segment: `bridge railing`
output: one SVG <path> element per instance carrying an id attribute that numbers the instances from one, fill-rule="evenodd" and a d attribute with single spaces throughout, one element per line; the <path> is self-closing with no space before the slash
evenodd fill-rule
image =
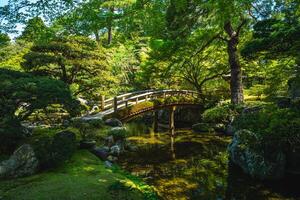
<path id="1" fill-rule="evenodd" d="M 117 96 L 113 98 L 107 99 L 106 100 L 104 96 L 102 96 L 101 101 L 101 105 L 102 111 L 106 111 L 110 113 L 115 112 L 119 109 L 132 105 L 157 98 L 162 97 L 164 98 L 168 96 L 179 95 L 183 95 L 187 96 L 188 95 L 196 97 L 198 94 L 198 92 L 190 90 L 173 90 L 169 89 L 167 90 L 147 90 L 128 93 Z"/>

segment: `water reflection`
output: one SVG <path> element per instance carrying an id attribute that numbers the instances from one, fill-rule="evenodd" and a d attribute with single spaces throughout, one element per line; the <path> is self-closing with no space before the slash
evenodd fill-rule
<path id="1" fill-rule="evenodd" d="M 170 137 L 169 133 L 155 133 L 150 129 L 140 129 L 141 131 L 136 130 L 130 131 L 132 135 L 129 140 L 138 146 L 138 151 L 134 153 L 126 153 L 120 160 L 120 165 L 127 170 L 138 176 L 142 177 L 147 183 L 154 186 L 156 190 L 162 199 L 219 199 L 263 199 L 299 199 L 300 195 L 298 186 L 289 179 L 278 182 L 263 183 L 252 179 L 242 173 L 240 169 L 228 164 L 228 156 L 226 150 L 227 146 L 230 141 L 230 138 L 201 134 L 196 134 L 189 131 L 176 131 L 175 137 Z M 134 126 L 130 125 L 133 130 Z"/>

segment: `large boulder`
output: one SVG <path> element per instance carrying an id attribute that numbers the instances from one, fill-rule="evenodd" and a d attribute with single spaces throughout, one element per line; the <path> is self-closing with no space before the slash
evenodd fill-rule
<path id="1" fill-rule="evenodd" d="M 115 118 L 113 118 L 105 120 L 105 125 L 113 127 L 122 127 L 123 125 L 121 121 L 120 120 Z"/>
<path id="2" fill-rule="evenodd" d="M 39 163 L 37 158 L 33 149 L 30 145 L 26 144 L 24 144 L 15 151 L 11 157 L 7 160 L 0 163 L 0 179 L 5 178 L 14 178 L 32 175 L 33 174 L 37 171 Z"/>
<path id="3" fill-rule="evenodd" d="M 266 180 L 279 179 L 283 178 L 285 174 L 286 158 L 285 154 L 279 151 L 271 155 L 265 155 L 263 152 L 263 145 L 260 145 L 260 140 L 255 133 L 247 130 L 241 130 L 236 132 L 231 143 L 228 147 L 229 155 L 231 161 L 242 168 L 244 172 L 252 176 L 253 177 L 258 178 L 262 180 Z M 257 144 L 255 149 L 252 144 Z"/>
<path id="4" fill-rule="evenodd" d="M 214 131 L 220 133 L 225 133 L 226 131 L 226 126 L 225 125 L 221 123 L 216 123 L 218 124 L 214 124 L 213 127 Z"/>
<path id="5" fill-rule="evenodd" d="M 79 145 L 81 149 L 91 149 L 95 148 L 96 144 L 96 141 L 94 140 L 81 140 L 80 143 L 80 145 Z"/>
<path id="6" fill-rule="evenodd" d="M 95 155 L 102 160 L 106 160 L 109 155 L 109 148 L 107 147 L 96 147 L 92 149 L 91 152 Z"/>

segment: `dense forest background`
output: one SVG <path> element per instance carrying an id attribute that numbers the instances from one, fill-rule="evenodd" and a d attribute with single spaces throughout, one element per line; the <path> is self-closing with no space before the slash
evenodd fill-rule
<path id="1" fill-rule="evenodd" d="M 0 1 L 0 199 L 99 199 L 158 199 L 157 195 L 166 199 L 239 199 L 299 199 L 300 149 L 300 0 L 8 0 Z M 140 170 L 145 177 L 138 172 L 131 174 L 134 168 Z M 134 118 L 129 124 L 127 120 L 128 116 Z M 124 93 L 131 93 L 120 97 L 115 97 Z M 289 175 L 297 181 L 291 182 Z"/>
<path id="2" fill-rule="evenodd" d="M 221 102 L 230 101 L 236 105 L 248 99 L 277 99 L 283 97 L 299 97 L 299 92 L 300 4 L 298 0 L 255 0 L 241 1 L 163 0 L 92 0 L 86 1 L 52 0 L 46 1 L 10 0 L 7 5 L 0 7 L 0 35 L 1 99 L 2 113 L 7 113 L 1 121 L 3 128 L 18 124 L 36 112 L 45 113 L 63 110 L 67 111 L 72 115 L 84 114 L 92 110 L 94 105 L 99 105 L 102 96 L 110 97 L 124 92 L 148 89 L 188 89 L 198 91 L 200 99 L 207 109 Z M 38 114 L 34 120 L 42 117 Z"/>
<path id="3" fill-rule="evenodd" d="M 91 100 L 98 100 L 101 94 L 111 95 L 132 90 L 137 90 L 153 88 L 177 88 L 197 90 L 205 98 L 212 95 L 219 100 L 228 98 L 230 89 L 232 93 L 232 101 L 236 103 L 243 101 L 243 86 L 245 95 L 263 95 L 272 96 L 285 95 L 288 91 L 288 81 L 297 74 L 297 67 L 299 63 L 299 1 L 276 1 L 272 0 L 232 1 L 228 2 L 224 1 L 152 0 L 148 1 L 138 0 L 125 0 L 111 1 L 107 0 L 73 1 L 26 1 L 11 1 L 6 5 L 0 8 L 1 26 L 1 53 L 0 67 L 45 76 L 60 80 L 67 84 L 75 96 Z M 14 40 L 10 37 L 18 31 L 20 27 L 24 27 Z"/>

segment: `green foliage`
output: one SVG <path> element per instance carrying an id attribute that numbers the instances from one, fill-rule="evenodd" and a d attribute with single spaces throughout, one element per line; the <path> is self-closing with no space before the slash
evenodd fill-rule
<path id="1" fill-rule="evenodd" d="M 23 135 L 23 130 L 21 126 L 19 121 L 15 119 L 10 118 L 7 116 L 3 119 L 2 115 L 1 117 L 0 124 L 0 139 L 1 143 L 0 148 L 0 154 L 9 154 L 13 152 L 18 145 L 20 145 L 25 138 L 24 133 Z"/>
<path id="2" fill-rule="evenodd" d="M 143 195 L 143 199 L 146 200 L 159 200 L 158 195 L 157 195 L 152 187 L 143 183 L 140 179 L 128 173 L 121 172 L 126 177 L 132 181 L 128 182 L 122 181 L 117 181 L 110 185 L 108 189 L 110 191 L 120 192 L 137 190 L 141 192 Z M 114 168 L 114 172 L 120 173 L 121 171 L 118 167 Z"/>
<path id="3" fill-rule="evenodd" d="M 113 128 L 108 131 L 108 135 L 114 136 L 113 137 L 115 141 L 120 140 L 121 140 L 125 139 L 128 133 L 127 132 L 126 128 L 122 127 L 115 127 L 117 128 Z"/>
<path id="4" fill-rule="evenodd" d="M 230 122 L 235 117 L 239 114 L 240 109 L 239 108 L 235 108 L 232 104 L 222 104 L 215 107 L 205 110 L 205 111 L 202 115 L 204 121 L 210 123 L 222 123 L 226 124 Z"/>
<path id="5" fill-rule="evenodd" d="M 192 130 L 196 132 L 212 132 L 214 131 L 210 124 L 206 123 L 196 123 L 198 124 L 194 124 L 192 127 Z"/>
<path id="6" fill-rule="evenodd" d="M 45 2 L 42 0 L 38 0 L 33 2 L 29 1 L 17 0 L 15 1 L 8 1 L 7 4 L 0 7 L 0 30 L 5 32 L 16 33 L 18 28 L 17 24 L 24 24 L 28 19 L 32 19 L 34 17 L 39 16 L 49 22 L 57 17 L 62 15 L 69 11 L 74 6 L 79 2 L 68 0 L 49 0 Z"/>
<path id="7" fill-rule="evenodd" d="M 263 96 L 262 95 L 266 94 L 266 90 L 267 86 L 265 85 L 256 84 L 254 85 L 250 88 L 249 87 L 248 94 L 250 95 L 257 96 L 258 100 L 259 99 Z"/>
<path id="8" fill-rule="evenodd" d="M 22 63 L 22 67 L 27 71 L 41 75 L 45 75 L 56 78 L 72 86 L 73 92 L 75 94 L 79 94 L 91 97 L 97 93 L 97 89 L 102 89 L 114 82 L 114 78 L 110 75 L 109 67 L 106 63 L 106 58 L 102 51 L 98 47 L 96 43 L 90 39 L 85 37 L 81 37 L 69 36 L 71 37 L 57 38 L 48 42 L 44 42 L 34 45 L 31 49 L 31 51 L 24 56 L 25 62 Z"/>
<path id="9" fill-rule="evenodd" d="M 0 119 L 1 131 L 1 141 L 7 141 L 1 145 L 2 150 L 13 150 L 24 136 L 23 130 L 21 127 L 20 122 L 25 120 L 36 110 L 45 108 L 51 104 L 60 104 L 73 116 L 79 114 L 79 104 L 72 96 L 69 90 L 63 82 L 43 77 L 34 76 L 30 74 L 4 69 L 0 69 L 0 109 L 2 113 Z"/>
<path id="10" fill-rule="evenodd" d="M 98 129 L 102 128 L 104 126 L 104 122 L 100 119 L 97 119 L 83 120 L 79 118 L 77 119 L 72 120 L 72 125 L 73 127 L 78 129 L 81 136 L 81 139 L 85 140 L 89 139 L 93 139 L 95 136 L 95 130 Z"/>
<path id="11" fill-rule="evenodd" d="M 20 40 L 24 40 L 30 42 L 36 42 L 40 41 L 45 40 L 47 41 L 51 39 L 51 37 L 54 37 L 54 33 L 52 33 L 50 29 L 44 24 L 43 20 L 39 17 L 35 17 L 33 18 L 28 20 L 24 29 L 22 33 L 17 39 Z"/>
<path id="12" fill-rule="evenodd" d="M 299 75 L 295 77 L 290 79 L 288 83 L 289 87 L 289 96 L 293 98 L 294 99 L 300 97 L 300 77 Z"/>
<path id="13" fill-rule="evenodd" d="M 250 130 L 256 134 L 256 137 L 259 137 L 262 141 L 262 143 L 268 146 L 272 146 L 273 145 L 272 149 L 277 148 L 288 150 L 289 148 L 293 148 L 299 145 L 299 136 L 300 125 L 299 120 L 300 118 L 299 111 L 292 108 L 281 109 L 273 105 L 271 105 L 262 107 L 259 111 L 244 113 L 235 120 L 233 124 L 237 130 L 244 129 Z"/>
<path id="14" fill-rule="evenodd" d="M 41 199 L 46 200 L 57 199 L 64 200 L 68 200 L 71 198 L 75 200 L 96 200 L 103 199 L 108 200 L 125 199 L 138 200 L 143 199 L 144 195 L 138 189 L 134 188 L 130 190 L 115 192 L 108 189 L 111 185 L 115 184 L 116 180 L 132 183 L 130 176 L 125 176 L 122 170 L 114 171 L 116 170 L 107 169 L 104 163 L 98 158 L 89 152 L 84 150 L 82 151 L 77 151 L 70 160 L 60 167 L 52 170 L 45 171 L 33 176 L 18 179 L 3 181 L 0 182 L 0 192 L 2 197 L 6 199 L 23 200 Z M 139 181 L 140 184 L 145 184 Z"/>
<path id="15" fill-rule="evenodd" d="M 2 81 L 0 84 L 1 102 L 0 100 L 1 111 L 7 115 L 2 117 L 15 117 L 20 120 L 25 120 L 34 110 L 44 108 L 51 104 L 61 104 L 67 109 L 72 116 L 78 114 L 78 103 L 71 95 L 69 90 L 63 82 L 44 77 L 40 77 L 25 73 L 10 70 L 2 69 L 0 71 L 0 78 Z"/>
<path id="16" fill-rule="evenodd" d="M 0 32 L 0 47 L 1 47 L 9 45 L 10 41 L 10 37 L 6 34 Z"/>
<path id="17" fill-rule="evenodd" d="M 66 160 L 70 159 L 77 147 L 76 138 L 75 134 L 71 132 L 67 131 L 63 131 L 63 132 L 58 133 L 51 137 L 46 135 L 42 136 L 41 137 L 36 139 L 33 143 L 33 147 L 36 155 L 39 161 L 39 166 L 40 164 L 41 169 L 47 169 L 56 167 L 63 164 Z"/>
<path id="18" fill-rule="evenodd" d="M 17 41 L 6 46 L 0 47 L 0 68 L 4 68 L 20 71 L 22 70 L 21 66 L 21 62 L 23 62 L 23 56 L 28 52 L 31 45 L 31 43 L 18 40 L 19 41 Z"/>

